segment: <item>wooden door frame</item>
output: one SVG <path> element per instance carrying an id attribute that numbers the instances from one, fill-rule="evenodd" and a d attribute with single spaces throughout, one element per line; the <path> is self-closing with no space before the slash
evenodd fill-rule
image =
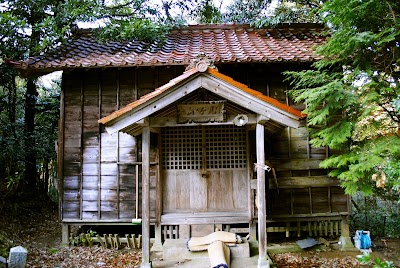
<path id="1" fill-rule="evenodd" d="M 233 171 L 238 164 L 238 168 L 243 172 L 243 179 L 238 181 L 243 182 L 245 179 L 246 186 L 249 190 L 250 186 L 250 177 L 251 163 L 249 163 L 249 156 L 250 152 L 248 142 L 248 133 L 247 126 L 237 133 L 241 133 L 239 143 L 237 148 L 242 148 L 239 150 L 243 150 L 243 153 L 238 153 L 242 155 L 242 160 L 239 159 L 240 162 L 229 164 Z M 246 205 L 234 216 L 235 212 L 233 208 L 231 209 L 233 215 L 236 219 L 241 218 L 238 223 L 250 223 L 250 216 L 251 212 L 249 212 L 251 206 L 248 204 L 251 202 L 250 197 L 250 190 L 247 191 L 245 190 Z M 205 144 L 206 126 L 198 128 L 202 130 L 201 135 L 202 141 L 200 145 L 202 149 L 201 160 L 195 160 L 201 162 L 202 167 L 194 163 L 194 165 L 197 172 L 196 166 L 198 166 L 198 172 L 202 171 L 205 164 L 206 158 L 205 160 L 206 152 L 204 149 Z M 164 141 L 162 134 L 160 138 L 161 142 L 159 143 L 160 147 L 160 157 L 159 162 L 165 164 L 163 157 L 167 157 L 161 152 L 166 148 L 164 148 L 165 144 L 161 145 Z M 160 165 L 159 169 L 160 175 L 160 183 L 165 183 L 166 178 L 164 172 L 165 172 L 164 168 Z M 219 165 L 226 165 L 221 163 L 215 162 L 214 164 L 211 160 L 211 163 L 206 163 L 212 165 L 209 167 L 213 171 L 217 171 Z M 164 225 L 165 219 L 169 218 L 164 215 L 164 207 L 160 208 L 161 216 L 164 220 L 160 220 Z M 165 199 L 164 192 L 158 194 L 158 198 L 163 200 L 165 203 Z M 227 126 L 223 125 L 216 124 L 213 126 Z M 230 155 L 233 160 L 235 154 Z M 227 135 L 232 132 L 227 131 Z M 222 172 L 226 169 L 221 168 Z M 232 145 L 230 145 L 223 145 L 228 147 Z M 213 210 L 208 212 L 213 213 Z M 205 214 L 208 211 L 204 211 Z M 158 205 L 161 206 L 161 203 Z M 165 191 L 168 189 L 164 189 Z"/>

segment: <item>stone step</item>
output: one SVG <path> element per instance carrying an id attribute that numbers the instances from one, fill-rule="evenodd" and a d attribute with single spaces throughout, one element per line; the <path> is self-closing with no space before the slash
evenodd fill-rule
<path id="1" fill-rule="evenodd" d="M 187 239 L 166 239 L 163 245 L 163 259 L 166 260 L 188 259 L 209 258 L 207 250 L 203 251 L 196 252 L 192 252 L 187 249 Z M 230 246 L 231 254 L 231 258 L 246 258 L 250 257 L 250 250 L 249 243 L 244 238 L 243 243 Z"/>

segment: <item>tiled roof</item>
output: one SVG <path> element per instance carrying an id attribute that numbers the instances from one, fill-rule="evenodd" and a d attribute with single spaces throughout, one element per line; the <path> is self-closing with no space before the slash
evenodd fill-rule
<path id="1" fill-rule="evenodd" d="M 34 58 L 30 58 L 24 62 L 9 61 L 9 63 L 22 71 L 29 72 L 43 73 L 70 68 L 120 67 L 135 66 L 186 65 L 195 57 L 200 54 L 204 54 L 216 63 L 245 62 L 307 62 L 314 61 L 319 58 L 313 53 L 312 48 L 316 45 L 321 44 L 325 39 L 322 33 L 324 29 L 320 25 L 312 24 L 291 24 L 272 29 L 255 29 L 247 25 L 225 24 L 212 24 L 210 25 L 195 25 L 173 30 L 162 47 L 151 45 L 136 41 L 116 42 L 112 41 L 101 43 L 95 39 L 93 31 L 87 30 L 79 30 L 73 39 L 53 51 Z"/>
<path id="2" fill-rule="evenodd" d="M 175 78 L 168 83 L 156 89 L 152 92 L 145 95 L 139 99 L 112 113 L 111 114 L 100 119 L 98 122 L 102 124 L 108 124 L 115 120 L 121 116 L 132 111 L 137 107 L 144 104 L 150 100 L 158 96 L 169 89 L 181 82 L 195 75 L 200 72 L 195 68 L 183 72 L 183 74 Z M 224 81 L 249 94 L 288 113 L 300 119 L 306 117 L 306 115 L 300 111 L 293 108 L 274 99 L 248 87 L 248 86 L 236 81 L 230 77 L 220 73 L 216 69 L 208 68 L 205 72 Z"/>

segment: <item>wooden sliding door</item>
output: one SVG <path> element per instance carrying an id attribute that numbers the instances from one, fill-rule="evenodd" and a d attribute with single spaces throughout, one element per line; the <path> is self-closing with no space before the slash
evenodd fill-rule
<path id="1" fill-rule="evenodd" d="M 248 208 L 248 185 L 246 155 L 246 129 L 242 127 L 230 126 L 197 126 L 193 127 L 164 128 L 162 133 L 163 153 L 163 192 L 163 212 L 214 212 L 219 211 L 230 212 L 245 212 Z"/>

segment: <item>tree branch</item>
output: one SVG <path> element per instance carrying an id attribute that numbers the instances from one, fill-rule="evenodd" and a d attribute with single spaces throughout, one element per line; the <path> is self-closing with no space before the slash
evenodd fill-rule
<path id="1" fill-rule="evenodd" d="M 132 1 L 130 1 L 124 4 L 122 4 L 115 6 L 104 6 L 105 9 L 111 10 L 115 10 L 126 7 L 134 3 L 136 1 L 134 0 Z"/>
<path id="2" fill-rule="evenodd" d="M 396 113 L 397 112 L 391 111 L 385 107 L 385 105 L 381 103 L 378 103 L 378 104 L 390 117 L 394 122 L 399 123 L 400 123 L 400 120 Z"/>

